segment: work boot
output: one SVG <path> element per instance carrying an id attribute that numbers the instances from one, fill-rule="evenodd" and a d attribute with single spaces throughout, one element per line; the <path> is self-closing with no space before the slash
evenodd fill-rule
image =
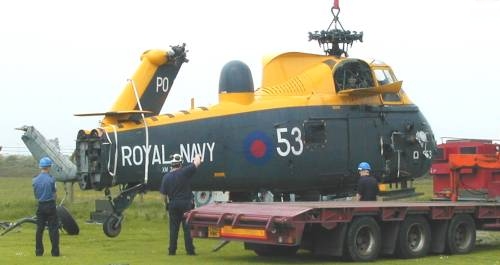
<path id="1" fill-rule="evenodd" d="M 175 251 L 169 251 L 168 254 L 169 256 L 173 256 L 177 254 L 176 253 Z"/>
<path id="2" fill-rule="evenodd" d="M 193 256 L 197 255 L 196 254 L 194 250 L 192 251 L 187 251 L 187 255 Z"/>

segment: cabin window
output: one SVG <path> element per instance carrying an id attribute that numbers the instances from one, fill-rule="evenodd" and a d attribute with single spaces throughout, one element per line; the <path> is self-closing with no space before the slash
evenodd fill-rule
<path id="1" fill-rule="evenodd" d="M 322 120 L 310 120 L 304 122 L 304 142 L 307 144 L 322 144 L 326 142 L 326 125 L 324 121 Z"/>
<path id="2" fill-rule="evenodd" d="M 374 71 L 378 84 L 380 85 L 384 85 L 392 83 L 396 81 L 393 77 L 390 70 L 388 69 L 377 69 Z"/>
<path id="3" fill-rule="evenodd" d="M 333 77 L 334 79 L 335 88 L 337 92 L 342 90 L 349 89 L 369 88 L 374 86 L 374 84 L 371 70 L 368 64 L 362 60 L 356 59 L 347 59 L 339 63 L 335 70 Z"/>
<path id="4" fill-rule="evenodd" d="M 460 154 L 476 154 L 476 147 L 461 147 L 460 150 Z"/>
<path id="5" fill-rule="evenodd" d="M 445 160 L 444 153 L 444 152 L 443 148 L 438 148 L 437 147 L 436 152 L 434 155 L 434 160 Z"/>

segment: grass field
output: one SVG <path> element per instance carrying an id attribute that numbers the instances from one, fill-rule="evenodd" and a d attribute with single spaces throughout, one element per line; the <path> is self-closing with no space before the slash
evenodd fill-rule
<path id="1" fill-rule="evenodd" d="M 136 199 L 132 207 L 125 212 L 126 218 L 123 224 L 121 234 L 116 238 L 108 238 L 103 234 L 101 225 L 85 224 L 90 212 L 94 210 L 94 199 L 103 197 L 101 192 L 81 191 L 75 187 L 75 202 L 66 205 L 75 218 L 80 227 L 80 235 L 76 236 L 61 235 L 61 257 L 56 258 L 50 257 L 50 244 L 47 231 L 44 236 L 44 242 L 46 253 L 44 257 L 34 257 L 34 246 L 35 224 L 25 224 L 20 228 L 0 237 L 0 265 L 21 264 L 80 264 L 84 265 L 165 264 L 171 263 L 180 264 L 333 264 L 358 264 L 344 262 L 340 260 L 314 257 L 307 252 L 299 252 L 295 257 L 282 257 L 268 258 L 256 256 L 253 252 L 243 250 L 242 243 L 233 242 L 216 252 L 211 251 L 219 241 L 204 239 L 195 239 L 198 256 L 186 256 L 183 248 L 182 233 L 179 239 L 179 248 L 177 256 L 166 256 L 168 235 L 167 220 L 158 192 L 147 193 L 142 200 Z M 476 248 L 471 254 L 454 256 L 434 255 L 420 259 L 402 260 L 390 257 L 383 257 L 373 263 L 380 264 L 481 264 L 500 265 L 500 232 L 479 232 Z M 30 178 L 0 178 L 0 220 L 12 221 L 19 218 L 33 215 L 35 208 Z M 425 179 L 416 184 L 418 191 L 424 191 L 427 195 L 418 199 L 429 199 L 431 180 Z M 64 195 L 63 185 L 58 183 L 59 197 Z"/>

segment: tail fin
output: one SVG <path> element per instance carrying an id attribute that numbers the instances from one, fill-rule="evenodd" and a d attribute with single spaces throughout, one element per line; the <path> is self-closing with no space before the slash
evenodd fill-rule
<path id="1" fill-rule="evenodd" d="M 22 138 L 23 141 L 28 148 L 32 155 L 37 161 L 46 156 L 50 158 L 54 162 L 52 166 L 51 175 L 53 175 L 57 181 L 66 182 L 74 182 L 79 180 L 76 174 L 76 165 L 70 161 L 68 157 L 64 156 L 59 150 L 38 131 L 32 126 L 23 126 L 16 129 L 24 131 Z"/>
<path id="2" fill-rule="evenodd" d="M 140 119 L 142 113 L 147 117 L 159 114 L 170 91 L 173 83 L 183 63 L 188 61 L 186 58 L 185 44 L 178 46 L 173 46 L 171 51 L 151 50 L 146 51 L 141 57 L 141 64 L 133 76 L 129 81 L 118 98 L 113 105 L 110 111 L 104 114 L 103 124 L 115 124 L 121 120 L 133 120 Z"/>

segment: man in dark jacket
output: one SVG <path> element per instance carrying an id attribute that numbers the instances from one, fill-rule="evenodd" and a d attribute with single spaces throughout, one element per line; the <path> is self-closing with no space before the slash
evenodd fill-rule
<path id="1" fill-rule="evenodd" d="M 192 238 L 190 234 L 190 229 L 183 218 L 184 214 L 194 207 L 193 196 L 190 183 L 192 177 L 196 171 L 197 167 L 201 164 L 201 157 L 197 154 L 192 162 L 182 168 L 182 158 L 180 154 L 173 154 L 171 162 L 171 171 L 163 176 L 160 188 L 160 192 L 164 197 L 166 209 L 169 214 L 169 224 L 170 238 L 168 252 L 169 255 L 176 255 L 178 234 L 180 225 L 182 222 L 184 233 L 185 248 L 188 255 L 195 255 L 195 250 Z"/>
<path id="2" fill-rule="evenodd" d="M 59 245 L 59 223 L 56 208 L 56 191 L 55 180 L 49 173 L 52 163 L 51 159 L 47 157 L 43 157 L 39 162 L 39 166 L 41 170 L 40 174 L 33 178 L 32 183 L 35 199 L 37 200 L 38 204 L 36 215 L 37 219 L 36 242 L 36 250 L 35 252 L 36 256 L 42 256 L 44 252 L 43 241 L 43 233 L 46 225 L 48 225 L 49 234 L 52 247 L 51 252 L 52 256 L 60 256 Z"/>
<path id="3" fill-rule="evenodd" d="M 376 201 L 378 193 L 379 193 L 378 182 L 374 177 L 370 175 L 371 167 L 367 162 L 361 162 L 358 167 L 358 169 L 360 176 L 358 183 L 357 190 L 358 188 L 357 195 L 357 199 L 360 201 Z"/>

